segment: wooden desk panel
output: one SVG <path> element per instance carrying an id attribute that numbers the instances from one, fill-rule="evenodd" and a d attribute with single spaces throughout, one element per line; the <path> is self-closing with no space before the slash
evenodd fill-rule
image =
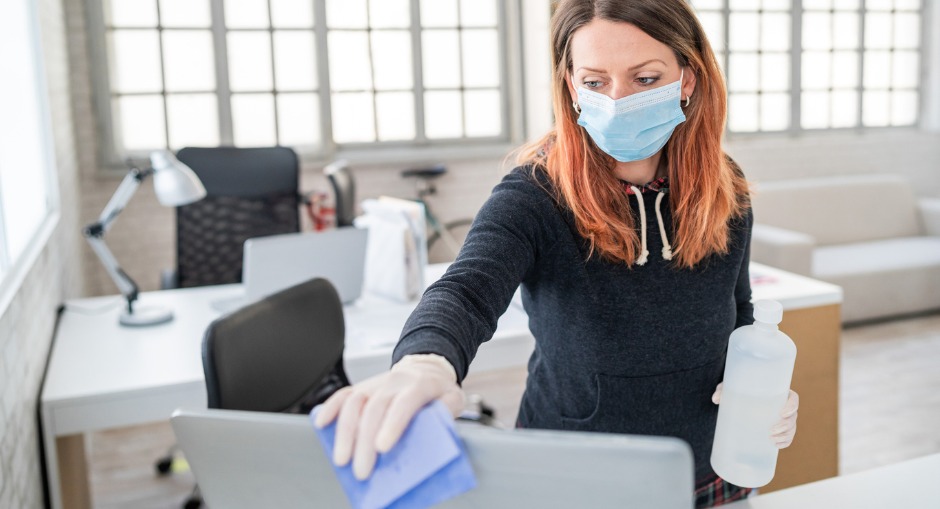
<path id="1" fill-rule="evenodd" d="M 779 328 L 791 337 L 797 346 L 797 355 L 791 387 L 800 395 L 800 403 L 796 436 L 790 447 L 780 452 L 775 477 L 771 483 L 760 490 L 765 493 L 831 477 L 838 475 L 838 459 L 839 362 L 841 334 L 840 305 L 827 305 L 818 307 L 786 311 Z"/>

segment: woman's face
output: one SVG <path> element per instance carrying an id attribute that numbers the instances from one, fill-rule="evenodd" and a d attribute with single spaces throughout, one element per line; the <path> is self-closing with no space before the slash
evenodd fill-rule
<path id="1" fill-rule="evenodd" d="M 694 92 L 695 76 L 693 72 L 683 73 L 674 52 L 669 47 L 653 38 L 632 24 L 596 18 L 574 32 L 569 45 L 572 67 L 566 78 L 573 103 L 577 101 L 577 88 L 585 88 L 605 95 L 615 100 L 640 92 L 660 87 L 677 81 L 683 76 L 682 96 L 683 100 Z"/>

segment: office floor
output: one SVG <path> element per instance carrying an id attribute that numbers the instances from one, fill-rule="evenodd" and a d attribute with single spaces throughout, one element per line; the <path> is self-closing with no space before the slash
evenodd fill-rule
<path id="1" fill-rule="evenodd" d="M 940 371 L 937 367 L 940 356 L 940 313 L 927 316 L 847 328 L 843 332 L 840 395 L 840 470 L 843 475 L 940 451 Z M 90 472 L 95 508 L 176 508 L 192 489 L 194 481 L 188 472 L 160 478 L 154 476 L 153 463 L 174 441 L 169 424 L 154 424 L 92 434 L 89 439 Z M 525 381 L 525 370 L 513 369 L 469 377 L 463 386 L 470 393 L 481 394 L 485 400 L 496 408 L 500 420 L 512 425 Z"/>

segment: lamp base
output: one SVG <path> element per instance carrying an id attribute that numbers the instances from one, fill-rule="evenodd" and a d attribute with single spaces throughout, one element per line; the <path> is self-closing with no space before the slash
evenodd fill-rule
<path id="1" fill-rule="evenodd" d="M 172 309 L 155 307 L 136 307 L 133 313 L 123 312 L 120 317 L 120 324 L 126 326 L 146 326 L 155 325 L 168 322 L 173 319 L 173 314 Z"/>

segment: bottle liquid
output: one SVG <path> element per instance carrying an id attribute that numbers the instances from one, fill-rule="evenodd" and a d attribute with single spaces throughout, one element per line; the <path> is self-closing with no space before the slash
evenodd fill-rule
<path id="1" fill-rule="evenodd" d="M 775 472 L 778 450 L 771 437 L 771 428 L 781 420 L 781 413 L 788 397 L 797 348 L 792 340 L 777 328 L 782 318 L 782 305 L 773 300 L 761 300 L 754 304 L 754 324 L 737 328 L 730 336 L 716 428 L 711 458 L 711 464 L 716 473 L 728 482 L 743 487 L 754 488 L 764 486 L 772 480 Z"/>

